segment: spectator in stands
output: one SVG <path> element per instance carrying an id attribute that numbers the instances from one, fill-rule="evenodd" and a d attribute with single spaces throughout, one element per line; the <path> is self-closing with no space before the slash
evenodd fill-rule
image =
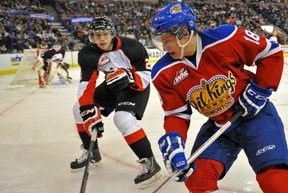
<path id="1" fill-rule="evenodd" d="M 8 49 L 5 44 L 1 44 L 3 45 L 0 47 L 0 52 L 1 54 L 8 53 Z"/>
<path id="2" fill-rule="evenodd" d="M 41 41 L 40 48 L 43 49 L 48 49 L 49 47 L 46 41 L 44 39 Z"/>
<path id="3" fill-rule="evenodd" d="M 150 30 L 147 26 L 152 22 L 148 19 L 155 14 L 158 9 L 171 0 L 161 0 L 157 2 L 111 1 L 94 2 L 88 1 L 84 1 L 54 0 L 47 1 L 41 0 L 32 0 L 21 4 L 22 1 L 7 1 L 9 2 L 0 1 L 1 10 L 0 11 L 0 31 L 7 30 L 5 37 L 8 37 L 8 43 L 5 43 L 7 48 L 10 49 L 10 33 L 9 14 L 7 14 L 11 8 L 19 10 L 27 9 L 28 12 L 48 14 L 43 7 L 45 1 L 45 6 L 49 5 L 53 6 L 56 11 L 59 15 L 61 22 L 67 29 L 71 30 L 69 22 L 71 17 L 87 17 L 100 16 L 105 14 L 112 17 L 114 24 L 119 35 L 126 34 L 134 38 L 134 34 L 138 40 L 142 35 L 147 42 L 151 41 L 150 35 Z M 198 1 L 191 3 L 191 7 L 196 14 L 198 19 L 197 23 L 198 29 L 204 29 L 217 26 L 224 23 L 236 24 L 238 27 L 247 29 L 259 34 L 264 33 L 260 26 L 268 23 L 272 23 L 288 33 L 288 24 L 287 13 L 288 5 L 284 0 L 275 2 L 276 1 L 266 0 L 261 3 L 252 0 L 249 4 L 239 1 L 208 1 L 204 2 Z M 33 18 L 32 33 L 32 39 L 37 33 L 36 41 L 40 42 L 44 39 L 51 41 L 56 41 L 62 39 L 63 35 L 55 27 L 50 33 L 50 24 L 48 20 L 39 19 Z M 29 15 L 14 14 L 13 19 L 13 33 L 23 31 L 27 33 L 26 35 L 30 36 L 29 31 Z M 78 38 L 83 44 L 89 43 L 85 30 Z M 285 43 L 286 37 L 279 34 L 278 43 Z M 133 19 L 135 23 L 132 23 Z M 131 34 L 131 28 L 133 32 Z"/>
<path id="4" fill-rule="evenodd" d="M 24 46 L 23 45 L 21 39 L 17 39 L 15 43 L 14 49 L 19 53 L 23 53 Z"/>
<path id="5" fill-rule="evenodd" d="M 268 39 L 273 42 L 278 43 L 277 33 L 275 30 L 272 34 L 272 36 Z"/>

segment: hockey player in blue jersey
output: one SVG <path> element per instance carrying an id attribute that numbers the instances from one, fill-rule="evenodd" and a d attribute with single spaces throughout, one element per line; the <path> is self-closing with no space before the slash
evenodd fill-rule
<path id="1" fill-rule="evenodd" d="M 187 5 L 177 2 L 169 4 L 159 11 L 152 19 L 152 37 L 155 45 L 167 52 L 152 68 L 152 81 L 159 94 L 162 106 L 165 113 L 164 124 L 165 133 L 159 140 L 159 146 L 163 156 L 164 162 L 169 173 L 175 170 L 183 170 L 181 174 L 174 179 L 178 181 L 184 181 L 189 192 L 196 193 L 220 193 L 217 182 L 225 176 L 241 151 L 245 152 L 249 162 L 256 175 L 257 182 L 264 193 L 283 193 L 288 191 L 288 153 L 283 124 L 273 104 L 269 99 L 273 91 L 277 91 L 281 78 L 283 67 L 283 52 L 280 46 L 252 32 L 229 25 L 224 25 L 202 31 L 196 30 L 196 16 Z M 244 110 L 241 118 L 203 152 L 191 165 L 187 165 L 185 154 L 185 145 L 189 129 L 192 112 L 192 108 L 207 117 L 207 122 L 203 124 L 194 142 L 192 154 L 203 144 L 224 124 L 239 110 Z M 256 65 L 256 74 L 243 67 Z"/>

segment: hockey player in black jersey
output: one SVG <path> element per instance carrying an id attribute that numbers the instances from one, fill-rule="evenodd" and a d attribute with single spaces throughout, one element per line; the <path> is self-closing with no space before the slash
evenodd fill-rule
<path id="1" fill-rule="evenodd" d="M 61 45 L 53 45 L 52 48 L 40 54 L 32 68 L 34 71 L 38 71 L 39 85 L 42 89 L 43 88 L 49 85 L 57 73 L 60 83 L 64 84 L 66 83 L 71 84 L 72 80 L 73 79 L 69 76 L 68 67 L 69 69 L 69 64 L 62 62 L 63 59 L 65 55 L 65 50 L 61 49 Z"/>
<path id="2" fill-rule="evenodd" d="M 128 145 L 139 159 L 138 162 L 143 168 L 134 180 L 135 184 L 140 188 L 145 188 L 162 178 L 161 169 L 156 161 L 152 151 L 150 143 L 143 128 L 137 124 L 137 120 L 141 120 L 143 116 L 149 97 L 150 91 L 151 67 L 145 47 L 139 42 L 133 39 L 116 36 L 116 32 L 112 21 L 107 17 L 95 17 L 90 25 L 89 32 L 89 39 L 91 43 L 80 50 L 78 56 L 78 62 L 81 68 L 81 78 L 78 89 L 78 100 L 73 107 L 74 117 L 79 135 L 82 141 L 83 153 L 81 156 L 70 164 L 72 171 L 78 170 L 85 167 L 88 156 L 88 151 L 92 130 L 97 129 L 98 137 L 102 137 L 104 130 L 101 115 L 106 117 L 115 110 L 114 123 L 117 128 L 122 134 Z M 96 141 L 96 147 L 92 154 L 92 156 L 90 168 L 99 165 L 101 158 L 98 146 Z M 105 73 L 105 80 L 96 87 L 96 81 L 103 81 L 98 79 L 100 71 Z"/>

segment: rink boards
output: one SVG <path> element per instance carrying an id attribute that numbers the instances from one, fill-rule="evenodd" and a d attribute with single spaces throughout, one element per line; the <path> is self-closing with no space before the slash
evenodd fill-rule
<path id="1" fill-rule="evenodd" d="M 13 54 L 0 54 L 0 75 L 2 75 L 16 73 L 18 67 L 23 57 L 23 53 L 17 53 Z M 78 51 L 68 51 L 65 53 L 65 57 L 63 61 L 64 62 L 68 63 L 72 67 L 78 67 Z M 157 49 L 147 49 L 148 54 L 150 59 L 150 63 L 153 65 L 159 60 L 157 59 L 161 58 L 164 54 L 165 53 Z M 284 52 L 285 62 L 288 66 L 288 45 L 282 45 L 283 50 Z"/>

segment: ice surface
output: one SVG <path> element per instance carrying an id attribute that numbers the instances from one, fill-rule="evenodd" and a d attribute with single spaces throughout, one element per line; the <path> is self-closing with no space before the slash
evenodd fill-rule
<path id="1" fill-rule="evenodd" d="M 79 193 L 83 172 L 71 174 L 69 164 L 82 153 L 79 147 L 80 143 L 73 120 L 72 107 L 76 99 L 76 95 L 79 78 L 79 68 L 71 68 L 70 72 L 73 79 L 73 85 L 59 85 L 57 77 L 50 88 L 42 89 L 35 87 L 12 89 L 7 87 L 14 75 L 0 76 L 0 132 L 0 189 L 2 193 Z M 152 192 L 156 186 L 143 190 L 138 190 L 132 181 L 137 174 L 136 157 L 126 144 L 120 133 L 113 124 L 112 117 L 104 118 L 105 130 L 104 137 L 99 140 L 99 144 L 103 159 L 103 166 L 90 172 L 86 193 L 145 193 Z M 219 184 L 223 193 L 257 193 L 261 192 L 246 158 L 242 152 L 226 177 Z M 139 122 L 145 130 L 151 142 L 156 158 L 164 169 L 157 141 L 164 132 L 162 128 L 163 113 L 154 87 L 152 87 L 151 97 L 143 121 Z M 288 125 L 288 70 L 286 65 L 281 84 L 278 91 L 272 95 L 271 99 L 275 104 L 285 124 L 286 132 Z M 198 129 L 205 120 L 201 115 L 194 113 L 192 119 L 188 142 L 186 146 L 188 155 Z M 177 183 L 173 181 L 163 189 L 162 193 L 187 193 L 183 183 Z"/>

